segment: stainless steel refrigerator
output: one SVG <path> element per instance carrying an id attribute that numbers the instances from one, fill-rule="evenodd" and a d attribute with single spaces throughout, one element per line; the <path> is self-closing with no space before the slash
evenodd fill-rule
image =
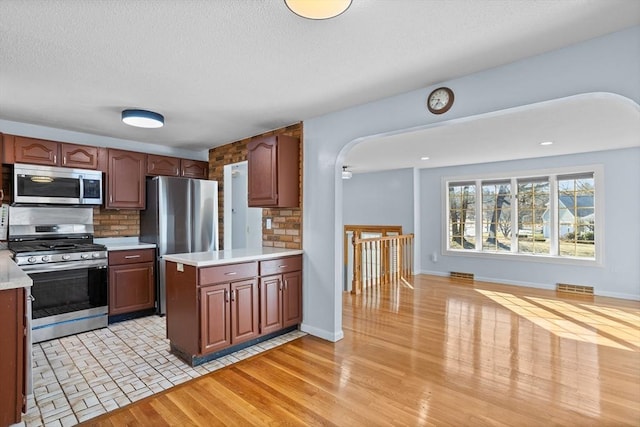
<path id="1" fill-rule="evenodd" d="M 218 182 L 214 181 L 171 177 L 153 177 L 146 180 L 146 209 L 140 214 L 140 241 L 157 244 L 157 263 L 156 274 L 158 308 L 158 314 L 166 314 L 166 273 L 162 256 L 169 254 L 213 251 L 218 249 Z"/>

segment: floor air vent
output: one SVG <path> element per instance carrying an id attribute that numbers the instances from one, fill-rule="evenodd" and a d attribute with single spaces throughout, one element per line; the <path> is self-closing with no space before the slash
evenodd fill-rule
<path id="1" fill-rule="evenodd" d="M 470 273 L 458 272 L 450 272 L 450 277 L 456 279 L 460 279 L 469 281 L 473 281 L 474 279 L 474 274 Z"/>
<path id="2" fill-rule="evenodd" d="M 559 292 L 575 294 L 584 295 L 594 295 L 594 288 L 590 286 L 576 285 L 573 284 L 557 283 L 556 290 Z"/>

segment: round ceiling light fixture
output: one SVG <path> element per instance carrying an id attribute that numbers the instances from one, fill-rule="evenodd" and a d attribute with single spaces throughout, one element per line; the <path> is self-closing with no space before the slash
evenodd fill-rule
<path id="1" fill-rule="evenodd" d="M 132 109 L 122 110 L 122 121 L 126 124 L 132 126 L 144 128 L 161 128 L 164 124 L 164 118 L 161 114 L 146 110 Z"/>
<path id="2" fill-rule="evenodd" d="M 304 18 L 316 20 L 321 20 L 333 18 L 345 12 L 350 6 L 353 0 L 284 0 L 287 7 L 294 13 Z"/>

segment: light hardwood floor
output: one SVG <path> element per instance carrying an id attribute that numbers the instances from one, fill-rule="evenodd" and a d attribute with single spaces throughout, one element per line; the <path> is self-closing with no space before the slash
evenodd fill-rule
<path id="1" fill-rule="evenodd" d="M 333 343 L 307 336 L 84 423 L 97 426 L 143 425 L 147 426 L 180 425 L 373 425 L 537 426 L 640 425 L 640 302 L 604 298 L 560 297 L 555 292 L 478 282 L 467 284 L 436 276 L 416 276 L 409 286 L 389 286 L 357 296 L 344 293 L 343 340 Z"/>

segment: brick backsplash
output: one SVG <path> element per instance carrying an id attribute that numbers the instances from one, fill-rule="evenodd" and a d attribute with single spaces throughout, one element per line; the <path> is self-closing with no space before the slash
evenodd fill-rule
<path id="1" fill-rule="evenodd" d="M 302 249 L 302 235 L 301 231 L 302 217 L 302 172 L 303 146 L 302 142 L 303 134 L 303 127 L 302 122 L 292 125 L 214 148 L 209 151 L 209 179 L 218 181 L 219 205 L 219 212 L 224 212 L 224 165 L 235 163 L 247 160 L 247 143 L 255 138 L 277 134 L 291 135 L 300 139 L 300 175 L 299 179 L 300 191 L 300 208 L 285 208 L 279 209 L 273 208 L 263 209 L 263 218 L 272 218 L 272 230 L 264 228 L 265 221 L 263 219 L 263 246 L 296 249 Z M 224 217 L 220 214 L 219 219 L 220 238 L 218 247 L 223 248 L 224 240 Z"/>
<path id="2" fill-rule="evenodd" d="M 108 210 L 101 207 L 95 207 L 93 211 L 94 221 L 94 231 L 95 237 L 124 237 L 139 236 L 140 232 L 140 212 L 137 210 Z"/>

